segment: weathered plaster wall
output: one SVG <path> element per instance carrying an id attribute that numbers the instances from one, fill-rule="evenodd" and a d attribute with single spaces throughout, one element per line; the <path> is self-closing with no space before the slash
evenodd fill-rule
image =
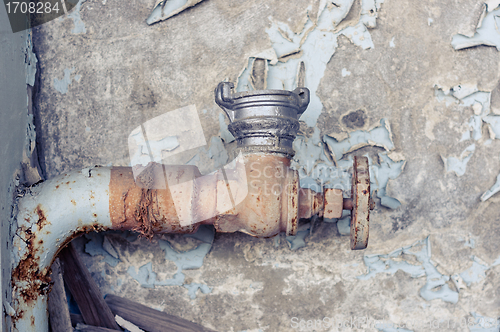
<path id="1" fill-rule="evenodd" d="M 306 184 L 321 177 L 313 172 L 320 164 L 333 167 L 331 146 L 349 137 L 361 137 L 387 119 L 392 146 L 382 145 L 382 136 L 365 140 L 368 145 L 337 158 L 337 168 L 345 167 L 353 155 L 369 155 L 378 184 L 389 180 L 385 194 L 372 214 L 370 244 L 365 252 L 350 252 L 344 232 L 347 220 L 303 225 L 301 236 L 295 239 L 254 239 L 241 234 L 217 235 L 213 238 L 157 237 L 151 243 L 125 235 L 88 236 L 77 240 L 89 267 L 105 292 L 128 296 L 149 305 L 223 331 L 294 331 L 292 318 L 307 320 L 360 317 L 398 324 L 440 322 L 439 331 L 481 331 L 483 327 L 456 327 L 462 320 L 500 317 L 500 292 L 499 197 L 494 195 L 483 203 L 479 198 L 494 185 L 500 169 L 500 142 L 485 123 L 498 110 L 499 54 L 495 47 L 481 46 L 455 51 L 451 41 L 456 34 L 473 37 L 483 9 L 481 1 L 420 1 L 394 0 L 357 2 L 343 17 L 339 13 L 350 1 L 235 1 L 207 0 L 151 27 L 145 23 L 156 3 L 152 0 L 123 2 L 82 0 L 70 17 L 50 22 L 34 30 L 35 51 L 39 58 L 41 78 L 36 98 L 38 133 L 41 155 L 47 176 L 96 164 L 129 165 L 128 135 L 140 124 L 166 112 L 192 104 L 196 105 L 208 146 L 179 154 L 174 162 L 196 162 L 206 173 L 229 161 L 219 136 L 230 142 L 213 99 L 213 90 L 219 81 L 248 82 L 245 69 L 252 56 L 268 58 L 268 84 L 294 84 L 299 61 L 305 62 L 305 85 L 314 90 L 315 102 L 303 119 L 296 163 Z M 365 329 L 371 331 L 429 331 L 428 326 L 395 330 L 381 325 Z M 180 253 L 190 248 L 197 264 L 185 266 Z M 291 252 L 288 242 L 297 247 L 302 239 L 306 246 Z M 325 6 L 331 21 L 321 21 Z M 457 87 L 477 87 L 467 93 Z M 475 90 L 488 94 L 488 98 L 473 94 Z M 286 56 L 285 45 L 293 54 Z M 212 242 L 210 252 L 203 251 Z"/>
<path id="2" fill-rule="evenodd" d="M 0 270 L 1 313 L 0 331 L 8 331 L 8 316 L 4 314 L 10 310 L 10 253 L 11 249 L 9 236 L 12 205 L 15 192 L 16 178 L 19 179 L 23 149 L 26 143 L 28 116 L 28 105 L 25 56 L 28 36 L 26 32 L 20 32 L 13 35 L 4 6 L 0 6 L 0 133 L 0 228 Z"/>

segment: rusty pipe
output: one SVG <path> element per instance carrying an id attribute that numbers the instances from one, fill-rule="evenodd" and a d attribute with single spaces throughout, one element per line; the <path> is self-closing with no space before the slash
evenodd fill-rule
<path id="1" fill-rule="evenodd" d="M 156 233 L 188 233 L 196 231 L 200 224 L 212 224 L 219 233 L 240 231 L 254 236 L 270 237 L 282 232 L 292 236 L 296 233 L 299 215 L 308 216 L 318 211 L 319 202 L 314 196 L 306 195 L 307 191 L 300 191 L 304 208 L 299 212 L 299 186 L 297 172 L 288 168 L 293 152 L 292 143 L 299 128 L 298 117 L 304 111 L 309 101 L 309 91 L 303 87 L 295 91 L 269 90 L 246 93 L 232 93 L 232 83 L 220 83 L 215 92 L 216 102 L 225 110 L 230 120 L 229 130 L 235 135 L 241 153 L 235 161 L 210 174 L 202 176 L 195 166 L 165 166 L 152 163 L 146 166 L 103 168 L 97 167 L 62 175 L 27 189 L 19 200 L 13 245 L 17 250 L 13 251 L 12 285 L 15 313 L 13 320 L 15 329 L 19 331 L 48 331 L 47 294 L 50 288 L 49 269 L 59 249 L 80 233 L 91 231 L 116 230 L 134 230 L 149 238 Z"/>
<path id="2" fill-rule="evenodd" d="M 197 167 L 188 165 L 170 166 L 153 163 L 131 167 L 93 167 L 59 176 L 26 189 L 18 200 L 18 213 L 13 226 L 15 230 L 13 258 L 12 286 L 15 312 L 13 319 L 14 331 L 48 331 L 47 295 L 50 288 L 50 267 L 59 250 L 76 236 L 85 232 L 112 230 L 131 230 L 149 238 L 158 233 L 193 233 L 203 224 L 213 225 L 218 232 L 240 232 L 259 237 L 272 237 L 282 232 L 288 235 L 296 235 L 299 219 L 323 214 L 327 217 L 341 217 L 343 206 L 342 191 L 326 189 L 323 194 L 299 187 L 298 172 L 290 168 L 290 159 L 293 154 L 292 143 L 299 129 L 298 117 L 305 109 L 309 100 L 309 91 L 303 87 L 294 91 L 270 90 L 231 94 L 231 83 L 221 83 L 216 91 L 216 100 L 229 116 L 231 122 L 228 128 L 236 138 L 240 154 L 234 161 L 216 171 L 202 176 Z"/>
<path id="3" fill-rule="evenodd" d="M 46 297 L 49 290 L 50 267 L 59 250 L 72 239 L 80 234 L 91 231 L 126 230 L 136 231 L 146 237 L 159 233 L 193 233 L 202 224 L 212 224 L 218 232 L 241 232 L 260 237 L 271 237 L 283 232 L 289 235 L 296 235 L 298 218 L 308 218 L 323 211 L 323 196 L 307 189 L 299 189 L 298 174 L 289 167 L 290 160 L 278 154 L 251 153 L 239 157 L 232 167 L 224 167 L 203 177 L 195 166 L 169 166 L 151 163 L 135 178 L 132 167 L 96 167 L 62 175 L 29 188 L 18 201 L 17 229 L 14 240 L 12 284 L 16 311 L 13 324 L 19 331 L 42 330 L 48 319 L 41 308 L 46 308 Z"/>

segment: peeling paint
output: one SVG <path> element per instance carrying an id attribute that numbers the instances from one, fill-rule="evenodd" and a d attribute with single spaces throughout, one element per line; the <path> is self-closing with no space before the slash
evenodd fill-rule
<path id="1" fill-rule="evenodd" d="M 130 166 L 134 167 L 140 165 L 145 166 L 150 162 L 154 162 L 166 164 L 172 164 L 173 157 L 178 154 L 185 151 L 196 148 L 204 148 L 207 144 L 197 109 L 195 105 L 188 105 L 159 115 L 147 121 L 133 129 L 128 137 L 128 147 L 130 159 Z M 138 168 L 134 170 L 134 177 L 138 176 L 140 172 Z M 178 164 L 174 160 L 173 164 Z"/>
<path id="2" fill-rule="evenodd" d="M 500 22 L 499 16 L 500 14 L 500 9 L 492 10 L 488 7 L 488 11 L 484 17 L 479 23 L 476 29 L 476 33 L 472 37 L 468 37 L 460 34 L 457 34 L 453 36 L 451 44 L 455 50 L 459 50 L 480 45 L 495 46 L 500 51 L 500 34 L 497 27 Z"/>
<path id="3" fill-rule="evenodd" d="M 453 104 L 463 107 L 470 107 L 473 112 L 466 124 L 468 130 L 463 133 L 459 142 L 472 140 L 487 145 L 491 143 L 491 139 L 495 139 L 500 138 L 497 133 L 500 135 L 500 116 L 490 114 L 491 110 L 491 92 L 479 91 L 476 84 L 460 84 L 448 90 L 435 85 L 435 95 L 438 101 L 442 102 L 446 102 L 446 106 Z M 455 172 L 457 176 L 461 176 L 465 174 L 467 164 L 471 158 L 476 148 L 476 144 L 471 144 L 464 150 L 458 158 L 453 156 L 447 157 L 441 156 L 444 163 L 446 172 Z M 489 126 L 490 136 L 490 140 L 483 140 L 482 132 L 484 123 Z M 484 201 L 493 195 L 496 188 L 486 192 L 481 199 Z"/>
<path id="4" fill-rule="evenodd" d="M 458 176 L 463 176 L 465 173 L 467 164 L 471 158 L 475 150 L 475 144 L 472 144 L 465 149 L 461 154 L 459 158 L 451 156 L 446 158 L 442 156 L 441 157 L 445 165 L 445 170 L 448 174 L 450 172 L 454 172 Z"/>
<path id="5" fill-rule="evenodd" d="M 36 69 L 36 65 L 38 61 L 38 60 L 35 53 L 33 53 L 33 45 L 31 36 L 31 32 L 30 30 L 29 35 L 26 39 L 26 52 L 25 50 L 26 55 L 25 59 L 26 77 L 26 84 L 29 84 L 30 86 L 34 86 L 35 81 Z"/>
<path id="6" fill-rule="evenodd" d="M 394 36 L 389 43 L 389 46 L 392 48 L 396 47 L 395 46 L 394 40 L 395 38 Z"/>
<path id="7" fill-rule="evenodd" d="M 10 304 L 5 300 L 4 299 L 3 304 L 5 311 L 6 314 L 12 317 L 14 317 L 16 313 L 15 311 Z"/>
<path id="8" fill-rule="evenodd" d="M 350 212 L 344 209 L 342 217 L 337 222 L 337 228 L 340 235 L 345 236 L 349 236 L 350 234 L 350 222 L 351 218 L 350 216 Z"/>
<path id="9" fill-rule="evenodd" d="M 483 201 L 483 202 L 487 200 L 495 194 L 499 192 L 500 192 L 500 173 L 497 177 L 495 184 L 481 196 L 481 201 Z"/>
<path id="10" fill-rule="evenodd" d="M 418 278 L 425 275 L 427 280 L 426 284 L 420 289 L 420 296 L 428 301 L 436 299 L 440 299 L 446 302 L 453 303 L 458 303 L 458 292 L 451 290 L 448 284 L 450 277 L 440 274 L 431 260 L 431 249 L 429 237 L 422 240 L 418 241 L 411 245 L 396 250 L 388 254 L 376 255 L 367 255 L 363 258 L 369 273 L 356 277 L 361 280 L 367 280 L 374 277 L 380 273 L 389 273 L 393 274 L 399 270 L 401 270 L 409 274 L 414 278 Z M 404 255 L 409 255 L 413 256 L 419 261 L 420 265 L 411 264 L 404 260 Z M 402 261 L 397 258 L 402 258 Z"/>
<path id="11" fill-rule="evenodd" d="M 394 160 L 386 154 L 379 152 L 380 164 L 375 166 L 369 158 L 370 163 L 371 183 L 371 190 L 376 193 L 380 200 L 381 205 L 393 209 L 397 208 L 402 204 L 395 198 L 387 196 L 386 190 L 389 179 L 395 180 L 402 172 L 406 163 L 406 160 Z"/>
<path id="12" fill-rule="evenodd" d="M 484 265 L 484 263 L 479 260 L 476 256 L 472 256 L 471 259 L 473 260 L 472 265 L 470 268 L 460 274 L 460 276 L 467 285 L 469 287 L 472 283 L 476 283 L 480 281 L 485 279 L 485 273 L 489 268 L 488 266 Z"/>
<path id="13" fill-rule="evenodd" d="M 350 74 L 352 73 L 345 68 L 343 68 L 341 72 L 343 78 L 344 77 L 352 75 Z"/>
<path id="14" fill-rule="evenodd" d="M 387 119 L 381 119 L 380 125 L 368 131 L 362 131 L 360 130 L 349 133 L 349 137 L 339 142 L 335 138 L 325 135 L 323 138 L 332 153 L 334 160 L 340 160 L 346 154 L 366 146 L 376 146 L 381 147 L 388 151 L 394 149 L 394 145 L 392 139 L 392 135 L 389 123 Z"/>
<path id="15" fill-rule="evenodd" d="M 92 232 L 92 233 L 85 234 L 85 237 L 91 241 L 86 243 L 85 248 L 85 252 L 92 256 L 103 256 L 105 262 L 114 268 L 120 262 L 119 258 L 114 256 L 105 249 L 103 245 L 106 235 L 99 233 Z"/>
<path id="16" fill-rule="evenodd" d="M 309 223 L 299 226 L 297 233 L 295 236 L 287 236 L 286 239 L 289 245 L 291 250 L 293 251 L 297 250 L 306 246 L 305 239 L 310 233 L 311 223 Z"/>
<path id="17" fill-rule="evenodd" d="M 161 0 L 156 3 L 150 15 L 146 21 L 148 25 L 151 25 L 158 22 L 166 20 L 171 17 L 176 15 L 185 10 L 198 4 L 204 0 Z"/>
<path id="18" fill-rule="evenodd" d="M 214 136 L 213 138 L 212 136 L 210 143 L 210 147 L 208 150 L 208 157 L 214 161 L 214 167 L 217 168 L 222 167 L 222 166 L 227 164 L 229 157 L 228 159 L 228 154 L 221 139 L 221 138 Z"/>
<path id="19" fill-rule="evenodd" d="M 177 271 L 172 279 L 160 280 L 155 279 L 157 275 L 153 270 L 152 261 L 141 266 L 138 270 L 133 266 L 128 267 L 127 273 L 139 283 L 142 287 L 149 288 L 153 288 L 156 286 L 183 286 L 188 290 L 188 294 L 192 299 L 196 298 L 196 291 L 199 289 L 202 293 L 206 294 L 211 292 L 211 288 L 203 284 L 195 283 L 185 284 L 185 275 L 181 272 L 184 270 L 200 268 L 206 255 L 210 251 L 215 233 L 212 227 L 201 226 L 196 233 L 185 235 L 185 237 L 191 237 L 203 242 L 194 249 L 182 252 L 177 251 L 168 241 L 162 240 L 159 241 L 160 248 L 164 250 L 166 259 L 175 263 L 177 267 Z"/>
<path id="20" fill-rule="evenodd" d="M 73 79 L 77 80 L 75 79 L 79 76 L 77 82 L 81 77 L 80 75 L 75 75 L 72 79 L 71 75 L 75 70 L 74 66 L 73 68 L 69 69 L 68 68 L 64 69 L 64 77 L 61 79 L 54 78 L 53 83 L 54 88 L 59 92 L 65 95 L 68 91 L 69 85 L 71 85 Z"/>
<path id="21" fill-rule="evenodd" d="M 307 20 L 302 31 L 296 34 L 286 23 L 274 21 L 270 16 L 272 24 L 266 31 L 279 61 L 275 64 L 270 62 L 268 66 L 267 88 L 292 90 L 298 86 L 297 75 L 302 62 L 305 68 L 305 83 L 311 92 L 311 99 L 308 108 L 303 114 L 300 119 L 313 128 L 323 108 L 322 103 L 316 93 L 326 68 L 337 47 L 337 38 L 341 35 L 345 35 L 352 43 L 365 49 L 374 47 L 368 28 L 374 28 L 376 24 L 377 13 L 383 1 L 371 0 L 362 0 L 361 4 L 362 8 L 358 23 L 352 25 L 348 25 L 337 32 L 339 25 L 349 13 L 353 4 L 354 0 L 343 0 L 327 6 L 326 0 L 319 3 L 318 17 L 314 18 L 307 14 Z M 238 78 L 237 91 L 251 90 L 249 79 L 252 66 L 251 56 L 247 65 Z"/>
<path id="22" fill-rule="evenodd" d="M 349 153 L 365 146 L 379 146 L 389 150 L 394 149 L 390 127 L 387 120 L 382 119 L 380 125 L 369 131 L 355 131 L 347 138 L 339 142 L 335 138 L 325 135 L 323 144 L 319 136 L 319 130 L 316 126 L 310 139 L 299 135 L 293 144 L 296 152 L 291 164 L 293 168 L 298 170 L 301 188 L 308 188 L 319 192 L 326 188 L 334 188 L 346 191 L 351 189 L 351 178 L 349 170 L 352 166 L 352 158 L 344 158 Z M 369 156 L 371 180 L 371 191 L 381 199 L 381 205 L 393 209 L 398 208 L 401 204 L 397 199 L 390 197 L 386 194 L 386 188 L 389 180 L 398 178 L 405 166 L 405 160 L 394 160 L 385 153 L 379 153 L 379 165 L 374 164 Z M 344 217 L 340 227 L 349 221 L 350 217 Z M 335 166 L 326 155 L 327 154 L 337 161 Z M 330 154 L 325 148 L 325 144 L 329 147 Z"/>
<path id="23" fill-rule="evenodd" d="M 88 1 L 86 0 L 79 0 L 74 9 L 71 13 L 67 15 L 67 17 L 73 19 L 74 27 L 71 31 L 71 33 L 76 34 L 86 33 L 86 30 L 85 25 L 81 18 L 80 14 L 81 8 L 84 2 Z"/>

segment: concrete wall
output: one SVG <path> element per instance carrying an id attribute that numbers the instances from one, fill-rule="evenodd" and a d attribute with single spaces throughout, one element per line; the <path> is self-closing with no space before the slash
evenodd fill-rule
<path id="1" fill-rule="evenodd" d="M 28 119 L 28 112 L 26 72 L 25 60 L 27 40 L 27 32 L 25 31 L 13 34 L 6 13 L 5 6 L 0 5 L 0 59 L 0 171 L 0 229 L 1 243 L 0 250 L 1 258 L 0 262 L 1 280 L 0 286 L 2 305 L 1 331 L 10 331 L 4 312 L 9 309 L 4 309 L 6 303 L 10 303 L 10 251 L 14 249 L 10 247 L 10 226 L 13 198 L 15 186 L 15 178 L 20 175 L 19 171 L 21 167 L 22 153 L 26 143 L 26 134 Z"/>
<path id="2" fill-rule="evenodd" d="M 81 0 L 70 15 L 34 29 L 34 42 L 41 69 L 36 118 L 43 167 L 48 176 L 93 165 L 130 165 L 128 135 L 144 122 L 184 106 L 195 104 L 208 145 L 163 161 L 196 164 L 206 173 L 229 161 L 230 140 L 223 113 L 214 103 L 213 89 L 222 80 L 237 81 L 241 90 L 251 87 L 250 66 L 255 58 L 267 59 L 268 87 L 293 89 L 301 61 L 305 63 L 305 85 L 312 90 L 312 103 L 304 115 L 294 165 L 300 170 L 302 186 L 341 184 L 348 191 L 348 167 L 353 155 L 370 156 L 377 206 L 372 215 L 369 248 L 363 252 L 348 251 L 348 218 L 321 223 L 304 221 L 299 238 L 255 239 L 240 234 L 215 235 L 208 233 L 195 239 L 179 236 L 156 237 L 151 243 L 126 234 L 88 235 L 78 240 L 84 258 L 103 291 L 129 297 L 146 304 L 223 331 L 297 331 L 295 323 L 334 317 L 347 320 L 358 317 L 398 324 L 449 321 L 451 326 L 440 326 L 440 331 L 469 331 L 452 325 L 486 316 L 496 321 L 500 314 L 499 203 L 495 185 L 500 169 L 500 142 L 499 54 L 495 46 L 500 38 L 495 27 L 496 3 L 472 0 L 298 1 L 244 1 L 206 0 L 156 25 L 146 25 L 156 1 Z M 424 326 L 397 330 L 380 326 L 360 329 L 370 331 L 429 331 Z M 199 243 L 213 243 L 210 252 Z M 185 271 L 185 260 L 196 261 Z M 482 26 L 475 31 L 484 12 Z M 174 6 L 183 1 L 167 1 Z"/>

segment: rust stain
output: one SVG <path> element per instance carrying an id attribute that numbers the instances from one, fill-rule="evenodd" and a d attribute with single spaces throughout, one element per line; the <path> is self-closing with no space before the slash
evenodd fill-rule
<path id="1" fill-rule="evenodd" d="M 37 227 L 38 225 L 38 230 L 40 230 L 44 227 L 51 224 L 46 218 L 46 217 L 41 204 L 38 204 L 35 210 L 38 216 Z"/>
<path id="2" fill-rule="evenodd" d="M 59 185 L 56 185 L 56 189 L 60 188 L 59 187 Z"/>
<path id="3" fill-rule="evenodd" d="M 72 199 L 71 202 L 75 207 L 76 205 L 76 201 Z"/>
<path id="4" fill-rule="evenodd" d="M 51 288 L 50 269 L 51 268 L 40 271 L 39 264 L 39 258 L 36 256 L 40 248 L 36 244 L 36 234 L 33 234 L 29 228 L 23 227 L 19 227 L 17 232 L 25 242 L 27 247 L 27 251 L 17 266 L 13 269 L 11 281 L 13 291 L 17 291 L 26 304 L 30 305 L 34 301 L 41 295 L 47 295 Z M 18 319 L 22 317 L 22 313 L 18 313 L 14 319 Z"/>
<path id="5" fill-rule="evenodd" d="M 31 321 L 31 325 L 34 326 L 35 326 L 35 317 L 33 316 L 31 316 L 30 321 Z"/>
<path id="6" fill-rule="evenodd" d="M 162 232 L 173 233 L 193 233 L 198 227 L 198 225 L 181 226 L 170 191 L 169 189 L 151 189 L 165 186 L 164 180 L 164 170 L 163 165 L 150 162 L 135 181 L 132 169 L 128 167 L 113 167 L 111 170 L 111 177 L 109 187 L 109 209 L 112 228 L 118 230 L 132 230 L 138 232 L 142 237 L 151 238 L 156 233 Z M 178 179 L 184 174 L 184 170 L 171 171 L 166 173 Z M 162 181 L 161 185 L 158 181 Z"/>

